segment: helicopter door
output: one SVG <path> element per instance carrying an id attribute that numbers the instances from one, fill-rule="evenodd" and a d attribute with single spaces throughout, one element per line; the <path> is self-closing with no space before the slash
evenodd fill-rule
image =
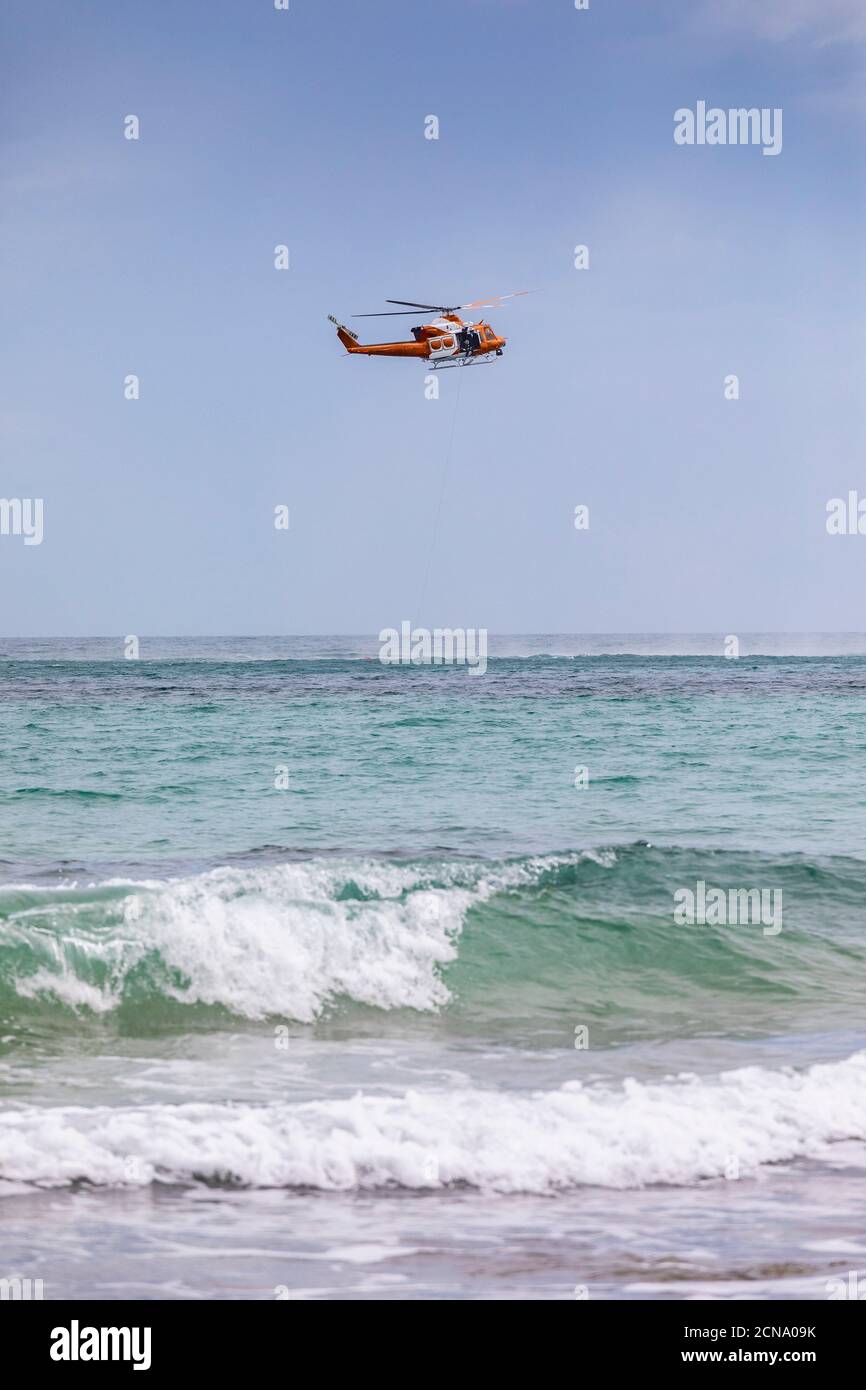
<path id="1" fill-rule="evenodd" d="M 456 336 L 450 332 L 438 337 L 429 339 L 430 359 L 434 361 L 453 356 L 457 351 L 457 343 Z"/>

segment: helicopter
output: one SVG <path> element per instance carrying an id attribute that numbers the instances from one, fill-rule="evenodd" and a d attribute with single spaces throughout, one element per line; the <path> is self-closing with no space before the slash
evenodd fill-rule
<path id="1" fill-rule="evenodd" d="M 431 305 L 390 299 L 385 302 L 407 307 L 375 314 L 354 315 L 354 317 L 415 316 L 417 310 L 434 311 L 438 317 L 412 328 L 413 340 L 363 345 L 353 330 L 342 324 L 332 314 L 327 317 L 336 327 L 339 340 L 350 354 L 390 357 L 409 357 L 422 360 L 434 369 L 490 362 L 501 356 L 507 340 L 497 334 L 484 319 L 466 323 L 458 314 L 487 307 L 501 307 L 505 301 L 529 293 L 523 291 L 504 295 L 497 295 L 456 306 Z"/>

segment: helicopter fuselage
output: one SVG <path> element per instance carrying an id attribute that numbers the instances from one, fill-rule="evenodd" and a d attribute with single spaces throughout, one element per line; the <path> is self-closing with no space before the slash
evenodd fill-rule
<path id="1" fill-rule="evenodd" d="M 332 317 L 332 321 L 336 324 L 339 339 L 348 352 L 372 356 L 411 357 L 429 361 L 435 366 L 451 361 L 455 362 L 501 354 L 507 340 L 497 335 L 490 325 L 483 321 L 466 324 L 455 314 L 446 314 L 430 322 L 413 328 L 413 341 L 399 341 L 365 345 L 360 343 L 354 333 Z"/>

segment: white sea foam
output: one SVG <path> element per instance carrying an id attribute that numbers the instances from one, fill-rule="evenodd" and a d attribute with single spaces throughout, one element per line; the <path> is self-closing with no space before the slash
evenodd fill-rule
<path id="1" fill-rule="evenodd" d="M 834 1141 L 866 1138 L 866 1051 L 844 1061 L 816 1065 L 804 1072 L 749 1067 L 707 1078 L 681 1077 L 647 1085 L 631 1079 L 618 1086 L 570 1083 L 555 1091 L 521 1092 L 476 1089 L 412 1091 L 400 1095 L 358 1094 L 348 1100 L 285 1104 L 186 1104 L 177 1106 L 16 1108 L 0 1116 L 0 1181 L 59 1185 L 83 1178 L 98 1184 L 209 1181 L 260 1187 L 305 1187 L 340 1190 L 398 1187 L 421 1190 L 463 1183 L 485 1191 L 549 1193 L 586 1184 L 621 1189 L 754 1174 L 761 1165 L 803 1157 L 826 1158 Z"/>
<path id="2" fill-rule="evenodd" d="M 330 998 L 343 995 L 380 1008 L 434 1009 L 447 1001 L 449 994 L 437 972 L 456 955 L 455 940 L 472 897 L 466 890 L 416 888 L 418 873 L 385 865 L 354 866 L 350 874 L 322 861 L 252 870 L 221 869 L 164 886 L 158 893 L 132 893 L 123 903 L 124 926 L 140 941 L 158 950 L 162 960 L 189 982 L 168 992 L 187 1002 L 219 1003 L 248 1018 L 278 1015 L 311 1022 Z M 347 881 L 366 895 L 362 898 L 339 896 Z"/>
<path id="3" fill-rule="evenodd" d="M 327 859 L 259 868 L 222 868 L 183 879 L 114 884 L 125 893 L 102 905 L 110 931 L 91 936 L 78 918 L 78 905 L 54 904 L 51 898 L 10 916 L 6 925 L 20 940 L 28 937 L 46 965 L 15 980 L 21 996 L 53 994 L 68 1005 L 103 1011 L 115 1007 L 126 976 L 145 958 L 157 952 L 163 966 L 160 991 L 186 1003 L 219 1004 L 248 1019 L 275 1015 L 304 1022 L 316 1019 L 329 999 L 342 995 L 379 1008 L 437 1009 L 450 998 L 439 972 L 456 954 L 456 941 L 470 902 L 486 895 L 484 884 L 448 886 L 438 865 L 436 881 L 431 871 L 370 860 L 342 864 Z M 86 962 L 104 965 L 100 984 Z M 70 959 L 90 975 L 77 981 Z"/>
<path id="4" fill-rule="evenodd" d="M 105 929 L 94 934 L 81 919 L 87 903 L 56 901 L 55 895 L 34 889 L 37 902 L 7 916 L 7 930 L 35 947 L 45 966 L 17 978 L 15 987 L 22 997 L 53 994 L 67 1005 L 103 1012 L 115 1007 L 122 996 L 125 977 L 147 957 L 163 962 L 158 989 L 181 1002 L 220 1005 L 251 1020 L 273 1015 L 308 1023 L 318 1017 L 329 1000 L 342 996 L 382 1009 L 436 1010 L 450 999 L 440 969 L 456 958 L 458 941 L 468 909 L 494 892 L 524 887 L 562 864 L 586 857 L 609 867 L 617 857 L 613 850 L 526 859 L 498 865 L 464 862 L 403 865 L 375 859 L 345 861 L 319 859 L 262 867 L 226 867 L 175 880 L 101 883 L 91 905 L 104 916 Z"/>
<path id="5" fill-rule="evenodd" d="M 99 988 L 79 978 L 64 966 L 58 971 L 39 969 L 32 974 L 16 980 L 16 991 L 20 997 L 34 998 L 38 995 L 50 993 L 72 1008 L 86 1007 L 97 1013 L 105 1013 L 113 1009 L 119 1001 L 117 993 L 110 988 Z"/>

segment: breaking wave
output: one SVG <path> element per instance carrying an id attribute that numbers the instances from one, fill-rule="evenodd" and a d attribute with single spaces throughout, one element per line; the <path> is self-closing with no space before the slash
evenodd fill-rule
<path id="1" fill-rule="evenodd" d="M 764 1165 L 801 1158 L 830 1159 L 834 1141 L 866 1139 L 866 1052 L 843 1061 L 816 1065 L 802 1072 L 751 1067 L 725 1072 L 712 1079 L 683 1076 L 648 1085 L 631 1079 L 617 1086 L 571 1082 L 552 1092 L 503 1092 L 472 1088 L 387 1095 L 357 1094 L 350 1099 L 290 1104 L 201 1104 L 101 1107 L 17 1108 L 0 1116 L 0 1190 L 21 1191 L 21 1185 L 54 1186 L 82 1182 L 101 1185 L 204 1184 L 260 1188 L 357 1189 L 432 1189 L 466 1186 L 494 1193 L 552 1193 L 585 1185 L 622 1189 L 658 1184 L 685 1185 L 708 1179 L 749 1177 Z"/>
<path id="2" fill-rule="evenodd" d="M 171 879 L 60 886 L 8 885 L 0 889 L 0 1020 L 63 1027 L 83 1018 L 122 1015 L 133 1029 L 173 1010 L 176 1023 L 192 1010 L 215 1009 L 249 1021 L 275 1017 L 307 1023 L 347 1006 L 426 1013 L 471 1011 L 476 1022 L 492 1010 L 519 1019 L 522 1000 L 528 1017 L 567 1009 L 572 1019 L 645 1020 L 657 1031 L 732 1020 L 745 997 L 759 997 L 766 1009 L 747 1008 L 750 1020 L 780 1006 L 806 1008 L 831 1000 L 838 1015 L 858 1012 L 865 953 L 859 923 L 866 868 L 861 860 L 811 861 L 636 845 L 499 861 L 317 858 L 286 863 L 248 863 Z M 672 922 L 673 890 L 698 878 L 724 885 L 779 884 L 785 896 L 784 931 L 768 939 L 759 927 L 682 928 Z"/>

